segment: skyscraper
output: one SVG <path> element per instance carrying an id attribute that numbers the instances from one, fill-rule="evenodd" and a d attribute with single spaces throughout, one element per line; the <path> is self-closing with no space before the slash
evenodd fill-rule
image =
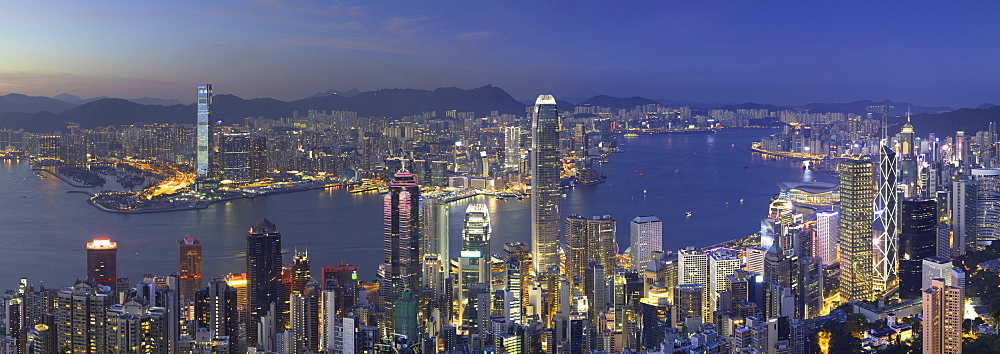
<path id="1" fill-rule="evenodd" d="M 504 166 L 506 170 L 516 170 L 520 164 L 521 154 L 521 127 L 517 126 L 503 127 L 504 137 L 504 149 L 505 147 Z"/>
<path id="2" fill-rule="evenodd" d="M 555 98 L 550 95 L 540 95 L 537 99 L 534 107 L 532 123 L 531 176 L 531 236 L 535 273 L 540 275 L 549 272 L 551 268 L 558 265 L 558 256 L 557 252 L 560 231 L 558 206 L 560 197 L 559 190 L 560 164 L 559 141 L 559 132 L 560 122 Z"/>
<path id="3" fill-rule="evenodd" d="M 869 300 L 873 298 L 872 289 L 873 276 L 872 207 L 875 196 L 873 181 L 873 167 L 871 161 L 850 160 L 839 163 L 841 208 L 838 231 L 841 265 L 840 292 L 843 301 L 854 301 Z"/>
<path id="4" fill-rule="evenodd" d="M 905 299 L 919 298 L 922 290 L 922 269 L 923 259 L 936 256 L 937 228 L 936 219 L 936 201 L 932 199 L 913 199 L 901 201 L 901 231 L 899 235 L 899 245 L 898 256 L 899 262 L 900 298 Z"/>
<path id="5" fill-rule="evenodd" d="M 88 280 L 103 285 L 109 286 L 113 291 L 117 286 L 117 244 L 109 239 L 95 239 L 86 245 L 87 253 Z"/>
<path id="6" fill-rule="evenodd" d="M 709 282 L 709 265 L 708 256 L 705 252 L 691 247 L 678 251 L 677 284 L 696 284 L 701 285 L 702 295 L 702 299 L 699 303 L 702 307 L 701 318 L 706 319 L 711 317 L 710 299 L 708 286 Z"/>
<path id="7" fill-rule="evenodd" d="M 251 137 L 249 133 L 227 133 L 220 136 L 221 173 L 220 178 L 237 182 L 245 182 L 252 180 L 251 157 Z"/>
<path id="8" fill-rule="evenodd" d="M 267 157 L 267 139 L 262 136 L 250 136 L 250 180 L 255 181 L 263 179 L 267 177 L 267 166 L 268 162 Z"/>
<path id="9" fill-rule="evenodd" d="M 882 145 L 880 149 L 879 180 L 875 214 L 876 221 L 882 226 L 882 233 L 876 233 L 874 241 L 875 262 L 874 266 L 875 276 L 873 283 L 874 296 L 879 298 L 889 296 L 898 286 L 898 266 L 897 251 L 899 211 L 897 185 L 898 164 L 896 153 L 889 145 L 887 137 L 883 136 Z"/>
<path id="10" fill-rule="evenodd" d="M 383 329 L 391 329 L 393 323 L 392 308 L 403 289 L 420 289 L 421 256 L 420 258 L 420 237 L 419 188 L 414 175 L 404 168 L 395 174 L 389 186 L 389 191 L 384 198 L 384 272 L 381 277 L 380 292 L 384 311 L 383 322 Z"/>
<path id="11" fill-rule="evenodd" d="M 425 197 L 420 201 L 421 219 L 421 250 L 423 255 L 438 255 L 443 259 L 448 259 L 450 256 L 450 247 L 448 231 L 448 223 L 449 217 L 447 205 L 437 198 L 429 197 Z M 427 175 L 421 178 L 429 179 Z"/>
<path id="12" fill-rule="evenodd" d="M 634 269 L 641 269 L 651 258 L 652 252 L 662 251 L 662 223 L 659 218 L 652 216 L 638 216 L 631 221 L 630 227 L 631 256 Z"/>
<path id="13" fill-rule="evenodd" d="M 301 293 L 305 288 L 306 284 L 311 280 L 311 263 L 307 251 L 299 252 L 297 250 L 293 256 L 293 261 L 291 269 L 292 273 L 290 276 L 291 280 L 291 286 L 288 293 L 291 294 Z"/>
<path id="14" fill-rule="evenodd" d="M 824 265 L 837 263 L 838 246 L 838 225 L 839 213 L 834 211 L 826 211 L 816 213 L 816 224 L 814 248 L 815 248 L 815 256 L 821 259 Z"/>
<path id="15" fill-rule="evenodd" d="M 710 307 L 712 311 L 720 310 L 718 307 L 718 301 L 721 292 L 729 290 L 730 286 L 729 276 L 734 275 L 736 270 L 740 269 L 741 261 L 737 256 L 736 252 L 726 249 L 719 249 L 712 252 L 709 256 L 709 281 L 708 288 L 710 303 Z"/>
<path id="16" fill-rule="evenodd" d="M 462 236 L 463 236 L 463 251 L 479 251 L 484 258 L 488 258 L 490 253 L 490 235 L 491 229 L 489 212 L 486 205 L 481 203 L 473 203 L 468 206 L 466 211 Z"/>
<path id="17" fill-rule="evenodd" d="M 257 327 L 261 318 L 267 314 L 273 303 L 281 313 L 280 306 L 284 306 L 284 301 L 279 299 L 282 285 L 282 274 L 281 235 L 274 224 L 266 219 L 261 219 L 249 229 L 247 240 L 246 263 L 248 302 L 250 316 L 246 324 L 247 328 L 248 344 L 258 344 L 258 332 Z"/>
<path id="18" fill-rule="evenodd" d="M 975 192 L 976 192 L 974 209 L 975 213 L 974 221 L 975 225 L 975 241 L 977 247 L 983 247 L 995 241 L 1000 241 L 1000 169 L 973 169 L 972 173 L 975 183 Z"/>
<path id="19" fill-rule="evenodd" d="M 188 300 L 194 300 L 194 295 L 196 290 L 202 287 L 202 245 L 200 241 L 190 236 L 185 237 L 185 238 L 178 240 L 178 252 L 179 256 L 178 263 L 179 268 L 178 273 L 180 281 L 180 291 L 182 296 Z"/>
<path id="20" fill-rule="evenodd" d="M 938 278 L 932 280 L 931 286 L 923 290 L 922 298 L 923 316 L 923 345 L 924 353 L 962 354 L 963 291 L 959 288 L 946 285 L 944 279 Z"/>
<path id="21" fill-rule="evenodd" d="M 196 159 L 197 163 L 196 168 L 198 178 L 210 178 L 210 172 L 212 168 L 214 150 L 212 137 L 214 126 L 211 115 L 212 91 L 211 84 L 203 84 L 198 86 L 197 106 L 196 151 Z"/>
<path id="22" fill-rule="evenodd" d="M 587 218 L 577 215 L 570 215 L 565 222 L 566 245 L 567 255 L 566 266 L 567 274 L 570 278 L 584 275 L 584 271 L 592 260 L 602 266 L 606 276 L 610 275 L 616 265 L 615 259 L 616 251 L 615 237 L 616 229 L 615 219 L 608 215 Z"/>
<path id="23" fill-rule="evenodd" d="M 900 149 L 899 154 L 900 160 L 899 173 L 899 181 L 911 186 L 917 182 L 917 161 L 914 146 L 914 129 L 910 121 L 909 112 L 907 114 L 907 121 L 903 126 L 899 136 Z"/>

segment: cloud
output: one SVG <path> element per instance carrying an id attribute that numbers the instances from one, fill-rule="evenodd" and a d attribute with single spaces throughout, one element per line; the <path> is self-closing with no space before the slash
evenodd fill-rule
<path id="1" fill-rule="evenodd" d="M 428 16 L 419 16 L 417 17 L 396 17 L 390 18 L 384 21 L 383 30 L 384 31 L 390 34 L 403 37 L 412 37 L 421 32 L 424 32 L 437 26 L 433 24 L 427 24 L 427 21 L 432 18 Z"/>
<path id="2" fill-rule="evenodd" d="M 502 36 L 499 32 L 495 31 L 488 30 L 486 31 L 480 31 L 462 32 L 457 35 L 458 38 L 464 40 L 482 40 L 494 38 L 498 38 Z"/>

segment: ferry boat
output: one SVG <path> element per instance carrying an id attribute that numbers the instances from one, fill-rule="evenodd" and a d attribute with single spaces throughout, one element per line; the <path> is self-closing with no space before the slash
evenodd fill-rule
<path id="1" fill-rule="evenodd" d="M 350 189 L 349 192 L 353 194 L 358 193 L 366 192 L 375 190 L 379 190 L 380 187 L 384 187 L 382 183 L 375 182 L 366 180 L 361 184 Z"/>
<path id="2" fill-rule="evenodd" d="M 638 138 L 639 136 L 638 134 L 634 133 L 627 133 L 623 135 L 625 136 L 623 137 L 628 138 Z"/>

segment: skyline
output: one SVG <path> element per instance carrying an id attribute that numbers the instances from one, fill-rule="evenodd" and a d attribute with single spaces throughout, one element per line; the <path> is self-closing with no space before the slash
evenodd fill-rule
<path id="1" fill-rule="evenodd" d="M 243 97 L 303 98 L 329 89 L 432 88 L 446 86 L 475 87 L 490 84 L 506 88 L 517 99 L 529 99 L 542 92 L 562 97 L 587 97 L 597 94 L 720 103 L 756 102 L 780 104 L 885 99 L 967 108 L 995 101 L 999 85 L 988 79 L 1000 72 L 999 49 L 977 44 L 982 33 L 997 33 L 1000 26 L 987 18 L 999 5 L 910 4 L 904 8 L 886 4 L 794 4 L 721 2 L 717 4 L 632 4 L 610 7 L 587 4 L 532 4 L 530 8 L 498 4 L 348 3 L 266 1 L 217 3 L 123 4 L 93 8 L 66 2 L 41 4 L 15 1 L 0 3 L 0 32 L 21 34 L 3 37 L 5 52 L 0 55 L 0 92 L 52 96 L 65 92 L 79 96 L 157 97 L 193 102 L 190 86 L 209 81 L 228 92 Z"/>

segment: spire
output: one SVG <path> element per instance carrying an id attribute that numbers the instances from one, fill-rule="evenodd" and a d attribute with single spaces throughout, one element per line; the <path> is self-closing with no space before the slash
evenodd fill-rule
<path id="1" fill-rule="evenodd" d="M 911 121 L 911 118 L 910 105 L 908 105 L 907 110 L 907 123 L 908 125 Z"/>
<path id="2" fill-rule="evenodd" d="M 402 158 L 400 159 L 401 163 L 401 167 L 399 171 L 397 172 L 409 172 L 406 167 L 406 162 L 408 161 L 404 158 Z"/>

